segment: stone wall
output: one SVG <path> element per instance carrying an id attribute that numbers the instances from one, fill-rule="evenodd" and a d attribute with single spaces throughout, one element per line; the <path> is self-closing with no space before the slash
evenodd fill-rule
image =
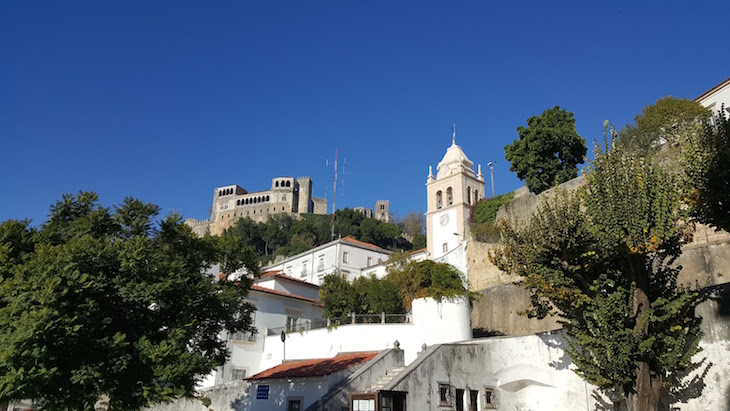
<path id="1" fill-rule="evenodd" d="M 500 245 L 492 243 L 484 243 L 477 241 L 472 237 L 468 241 L 466 250 L 468 281 L 469 289 L 475 291 L 498 285 L 511 283 L 519 280 L 519 276 L 509 274 L 497 268 L 490 260 L 489 255 Z"/>
<path id="2" fill-rule="evenodd" d="M 554 330 L 561 328 L 554 317 L 548 317 L 542 320 L 528 318 L 518 313 L 525 310 L 530 306 L 530 292 L 516 284 L 507 283 L 486 288 L 479 291 L 481 298 L 473 303 L 471 314 L 471 322 L 475 337 L 494 335 L 523 335 Z"/>

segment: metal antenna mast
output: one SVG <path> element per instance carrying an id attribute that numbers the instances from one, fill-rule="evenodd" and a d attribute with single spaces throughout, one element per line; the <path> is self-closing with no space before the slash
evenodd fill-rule
<path id="1" fill-rule="evenodd" d="M 335 232 L 334 234 L 335 220 L 335 212 L 336 208 L 335 203 L 336 197 L 337 175 L 337 148 L 335 152 L 334 173 L 333 198 L 332 216 L 331 227 L 331 240 L 334 240 Z"/>

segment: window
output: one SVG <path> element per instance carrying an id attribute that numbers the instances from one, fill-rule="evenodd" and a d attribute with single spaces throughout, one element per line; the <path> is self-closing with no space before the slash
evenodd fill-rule
<path id="1" fill-rule="evenodd" d="M 349 256 L 348 252 L 343 252 L 343 256 L 342 259 L 343 263 L 348 263 L 349 261 L 348 254 Z"/>
<path id="2" fill-rule="evenodd" d="M 285 325 L 287 331 L 298 331 L 300 327 L 299 328 L 301 316 L 301 310 L 287 308 L 285 309 L 286 317 L 286 321 Z"/>
<path id="3" fill-rule="evenodd" d="M 367 267 L 370 267 L 372 264 L 372 257 L 367 257 Z"/>
<path id="4" fill-rule="evenodd" d="M 307 271 L 308 261 L 308 260 L 304 260 L 302 264 L 301 275 L 301 277 L 306 277 L 308 273 Z"/>
<path id="5" fill-rule="evenodd" d="M 257 334 L 256 330 L 252 330 L 247 332 L 241 332 L 241 331 L 231 334 L 230 338 L 234 341 L 246 341 L 255 342 Z M 256 311 L 251 312 L 251 327 L 255 326 L 256 320 Z"/>
<path id="6" fill-rule="evenodd" d="M 287 405 L 287 411 L 302 411 L 302 400 L 288 400 Z"/>
<path id="7" fill-rule="evenodd" d="M 436 193 L 437 207 L 439 209 L 443 208 L 442 207 L 442 193 L 443 192 L 439 191 Z"/>
<path id="8" fill-rule="evenodd" d="M 453 192 L 451 187 L 450 186 L 447 190 L 447 203 L 448 205 L 452 205 L 453 203 Z"/>
<path id="9" fill-rule="evenodd" d="M 319 258 L 317 270 L 319 272 L 324 271 L 325 266 L 324 262 L 324 258 L 325 257 L 321 256 Z"/>
<path id="10" fill-rule="evenodd" d="M 469 187 L 467 187 L 467 203 L 471 205 L 471 188 Z"/>
<path id="11" fill-rule="evenodd" d="M 375 398 L 352 398 L 352 411 L 375 411 Z"/>
<path id="12" fill-rule="evenodd" d="M 247 369 L 245 368 L 234 367 L 231 371 L 231 381 L 240 380 L 245 379 L 247 375 Z"/>
<path id="13" fill-rule="evenodd" d="M 442 252 L 444 252 L 444 253 L 448 251 L 448 243 L 443 243 L 442 248 Z"/>
<path id="14" fill-rule="evenodd" d="M 451 390 L 452 388 L 450 384 L 443 383 L 439 383 L 438 388 L 439 406 L 448 407 L 452 407 L 452 399 Z"/>
<path id="15" fill-rule="evenodd" d="M 484 387 L 484 409 L 494 409 L 498 408 L 498 397 L 496 389 L 493 387 Z"/>
<path id="16" fill-rule="evenodd" d="M 475 390 L 470 390 L 469 393 L 470 398 L 469 407 L 469 411 L 478 411 L 478 404 L 479 392 Z"/>

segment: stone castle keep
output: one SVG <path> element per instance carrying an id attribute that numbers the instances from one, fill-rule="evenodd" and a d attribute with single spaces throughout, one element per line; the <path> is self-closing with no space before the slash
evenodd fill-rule
<path id="1" fill-rule="evenodd" d="M 302 214 L 327 214 L 327 199 L 312 197 L 312 179 L 308 177 L 278 177 L 272 179 L 271 188 L 265 191 L 249 192 L 238 185 L 231 185 L 218 187 L 213 190 L 213 202 L 209 220 L 200 220 L 190 219 L 186 221 L 198 235 L 210 234 L 218 235 L 231 226 L 240 218 L 250 218 L 257 222 L 266 222 L 270 215 L 281 213 L 297 215 Z"/>
<path id="2" fill-rule="evenodd" d="M 277 177 L 272 179 L 270 189 L 265 191 L 250 192 L 238 185 L 231 185 L 216 187 L 213 191 L 213 201 L 209 220 L 199 220 L 191 218 L 186 220 L 186 224 L 190 226 L 197 235 L 202 236 L 206 234 L 219 235 L 226 229 L 234 225 L 239 218 L 249 218 L 257 222 L 266 222 L 270 215 L 285 213 L 290 215 L 297 216 L 304 214 L 316 214 L 323 215 L 328 213 L 328 206 L 327 199 L 312 196 L 312 177 L 305 176 L 296 178 L 288 177 Z M 369 218 L 374 218 L 386 222 L 390 221 L 389 200 L 376 200 L 375 213 L 371 208 L 358 207 L 354 209 L 363 213 Z"/>

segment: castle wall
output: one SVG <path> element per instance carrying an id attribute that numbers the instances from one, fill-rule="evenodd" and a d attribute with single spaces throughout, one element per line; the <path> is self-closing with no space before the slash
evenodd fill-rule
<path id="1" fill-rule="evenodd" d="M 310 177 L 300 177 L 296 179 L 289 177 L 279 177 L 272 179 L 270 190 L 254 192 L 250 193 L 238 185 L 220 187 L 214 188 L 213 203 L 209 220 L 198 220 L 190 219 L 186 222 L 198 235 L 203 235 L 207 232 L 213 235 L 220 235 L 226 229 L 234 225 L 239 218 L 249 218 L 257 222 L 266 222 L 271 215 L 282 213 L 297 215 L 307 213 L 326 214 L 327 208 L 327 200 L 312 198 L 312 181 Z"/>

